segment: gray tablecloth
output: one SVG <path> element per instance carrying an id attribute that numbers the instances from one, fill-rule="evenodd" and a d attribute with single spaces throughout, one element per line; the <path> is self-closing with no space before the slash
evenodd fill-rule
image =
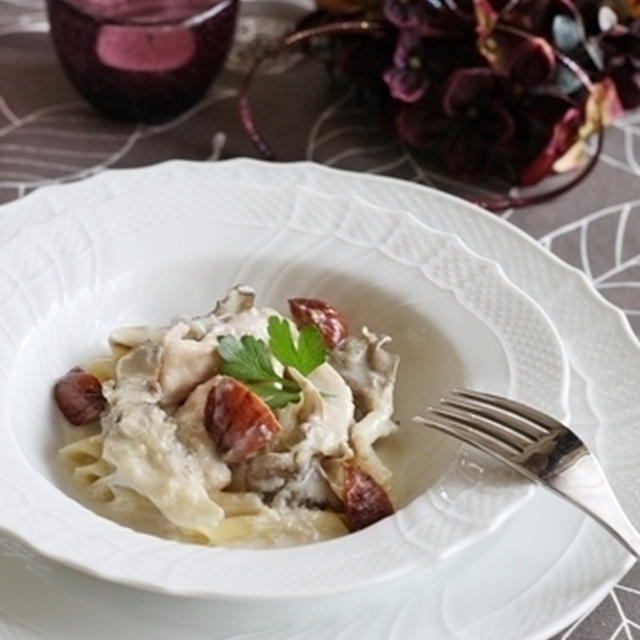
<path id="1" fill-rule="evenodd" d="M 291 4 L 261 0 L 244 4 L 234 49 L 222 75 L 199 105 L 180 118 L 158 127 L 107 121 L 92 111 L 75 93 L 58 65 L 49 37 L 41 0 L 0 0 L 0 204 L 20 197 L 40 186 L 82 179 L 110 167 L 136 167 L 174 158 L 200 160 L 257 155 L 239 123 L 236 100 L 240 77 L 256 53 L 291 26 L 301 10 Z M 640 333 L 640 113 L 630 113 L 607 131 L 605 150 L 595 171 L 580 187 L 546 205 L 499 214 L 536 238 L 561 258 L 585 271 L 603 295 L 624 310 L 636 333 Z M 309 159 L 340 168 L 361 170 L 431 182 L 405 148 L 371 125 L 349 91 L 333 86 L 319 64 L 289 53 L 270 62 L 255 84 L 254 99 L 259 123 L 266 138 L 272 141 L 281 160 Z M 636 566 L 594 611 L 552 640 L 630 640 L 640 637 L 640 569 Z"/>

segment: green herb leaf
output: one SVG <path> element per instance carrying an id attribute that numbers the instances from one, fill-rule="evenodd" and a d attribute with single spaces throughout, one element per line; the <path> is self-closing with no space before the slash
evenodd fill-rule
<path id="1" fill-rule="evenodd" d="M 299 365 L 295 367 L 304 375 L 308 375 L 316 368 L 325 362 L 327 353 L 324 343 L 323 337 L 319 330 L 313 325 L 308 325 L 301 328 L 299 335 L 298 343 Z"/>
<path id="2" fill-rule="evenodd" d="M 273 409 L 281 408 L 290 403 L 299 402 L 301 388 L 295 381 L 289 380 L 278 375 L 273 368 L 269 351 L 265 342 L 250 335 L 245 335 L 239 341 L 236 337 L 228 335 L 220 337 L 218 343 L 218 352 L 222 360 L 219 370 L 221 374 L 230 376 L 244 383 L 254 392 L 263 398 L 268 405 Z"/>
<path id="3" fill-rule="evenodd" d="M 285 366 L 295 366 L 296 356 L 296 351 L 289 325 L 286 319 L 273 315 L 268 318 L 269 347 L 274 356 Z"/>
<path id="4" fill-rule="evenodd" d="M 233 336 L 222 336 L 218 342 L 218 352 L 223 360 L 219 370 L 223 375 L 227 375 L 248 383 L 253 382 L 279 381 L 282 379 L 274 371 L 266 344 L 262 341 L 250 335 L 245 335 L 239 340 Z"/>
<path id="5" fill-rule="evenodd" d="M 303 327 L 300 332 L 297 347 L 294 343 L 290 326 L 287 320 L 274 315 L 268 318 L 269 349 L 264 341 L 247 334 L 239 340 L 234 336 L 228 335 L 219 338 L 217 350 L 222 360 L 219 370 L 221 374 L 230 376 L 244 383 L 273 409 L 280 408 L 300 400 L 301 389 L 297 382 L 278 375 L 273 367 L 269 350 L 283 365 L 297 369 L 303 375 L 307 375 L 326 360 L 326 352 L 322 336 L 314 326 Z"/>
<path id="6" fill-rule="evenodd" d="M 326 360 L 326 352 L 322 336 L 316 327 L 312 325 L 305 326 L 300 330 L 297 348 L 294 343 L 289 322 L 285 319 L 277 316 L 270 316 L 268 320 L 269 347 L 274 356 L 284 365 L 297 369 L 301 374 L 306 376 Z"/>
<path id="7" fill-rule="evenodd" d="M 300 399 L 300 391 L 287 391 L 277 386 L 277 383 L 265 383 L 263 384 L 249 384 L 250 388 L 257 394 L 273 409 L 282 408 L 290 403 L 297 403 Z"/>

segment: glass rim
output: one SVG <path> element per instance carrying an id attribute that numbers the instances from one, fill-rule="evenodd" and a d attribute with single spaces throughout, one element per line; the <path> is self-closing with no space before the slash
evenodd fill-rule
<path id="1" fill-rule="evenodd" d="M 72 0 L 46 0 L 48 8 L 55 2 L 65 5 L 71 10 L 89 18 L 94 21 L 109 25 L 118 26 L 128 26 L 151 27 L 173 26 L 192 27 L 214 17 L 232 5 L 237 4 L 240 0 L 209 0 L 209 6 L 206 8 L 185 18 L 152 20 L 143 18 L 122 18 L 104 15 L 86 9 Z"/>

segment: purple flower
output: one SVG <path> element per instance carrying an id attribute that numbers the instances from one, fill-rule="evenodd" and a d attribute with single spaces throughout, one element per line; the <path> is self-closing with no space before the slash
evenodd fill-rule
<path id="1" fill-rule="evenodd" d="M 427 37 L 461 37 L 472 31 L 473 23 L 469 12 L 459 6 L 455 0 L 384 0 L 383 13 L 388 20 L 400 29 L 411 29 Z"/>
<path id="2" fill-rule="evenodd" d="M 523 87 L 533 87 L 546 83 L 551 79 L 556 67 L 555 54 L 550 44 L 541 37 L 531 37 L 521 41 L 512 53 L 508 65 L 508 75 L 510 80 Z"/>
<path id="3" fill-rule="evenodd" d="M 421 36 L 415 31 L 409 30 L 404 30 L 399 33 L 397 45 L 393 57 L 393 66 L 385 71 L 383 77 L 388 86 L 392 97 L 403 102 L 412 103 L 418 101 L 425 93 L 429 85 L 429 77 L 427 72 Z"/>
<path id="4" fill-rule="evenodd" d="M 439 101 L 428 99 L 407 107 L 398 114 L 396 123 L 400 136 L 414 146 L 432 149 L 441 155 L 448 170 L 460 178 L 471 178 L 479 176 L 491 168 L 492 161 L 512 138 L 514 131 L 513 119 L 503 104 L 504 97 L 500 80 L 492 70 L 482 67 L 456 69 L 450 74 L 446 81 Z"/>
<path id="5" fill-rule="evenodd" d="M 549 81 L 556 67 L 555 55 L 552 47 L 544 38 L 522 32 L 518 29 L 505 30 L 496 28 L 499 20 L 499 15 L 493 8 L 489 0 L 474 0 L 474 8 L 476 20 L 476 38 L 478 50 L 496 73 L 505 76 L 516 83 L 528 87 L 534 86 Z"/>
<path id="6" fill-rule="evenodd" d="M 426 8 L 426 2 L 423 0 L 385 0 L 383 7 L 384 14 L 391 23 L 401 29 L 416 29 L 427 19 Z"/>

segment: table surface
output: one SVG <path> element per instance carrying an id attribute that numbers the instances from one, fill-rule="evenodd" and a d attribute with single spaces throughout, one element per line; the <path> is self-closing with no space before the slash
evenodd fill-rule
<path id="1" fill-rule="evenodd" d="M 240 126 L 236 103 L 239 81 L 255 55 L 291 26 L 300 13 L 300 7 L 290 3 L 257 0 L 243 5 L 234 48 L 223 72 L 202 102 L 179 118 L 160 126 L 137 125 L 106 120 L 97 115 L 79 98 L 62 73 L 49 40 L 47 23 L 41 0 L 0 0 L 0 204 L 21 197 L 40 186 L 83 179 L 111 167 L 137 167 L 175 158 L 201 160 L 257 155 Z M 583 270 L 605 297 L 624 310 L 636 334 L 640 333 L 640 112 L 627 114 L 607 131 L 603 155 L 594 172 L 575 190 L 543 206 L 507 211 L 499 214 L 534 237 L 559 257 Z M 274 143 L 280 160 L 311 160 L 335 167 L 397 176 L 430 184 L 434 183 L 405 148 L 367 122 L 366 115 L 347 89 L 333 86 L 320 64 L 288 53 L 269 63 L 254 85 L 254 101 L 260 105 L 257 116 L 266 138 Z M 637 564 L 596 609 L 552 640 L 630 640 L 640 637 L 640 569 Z"/>

